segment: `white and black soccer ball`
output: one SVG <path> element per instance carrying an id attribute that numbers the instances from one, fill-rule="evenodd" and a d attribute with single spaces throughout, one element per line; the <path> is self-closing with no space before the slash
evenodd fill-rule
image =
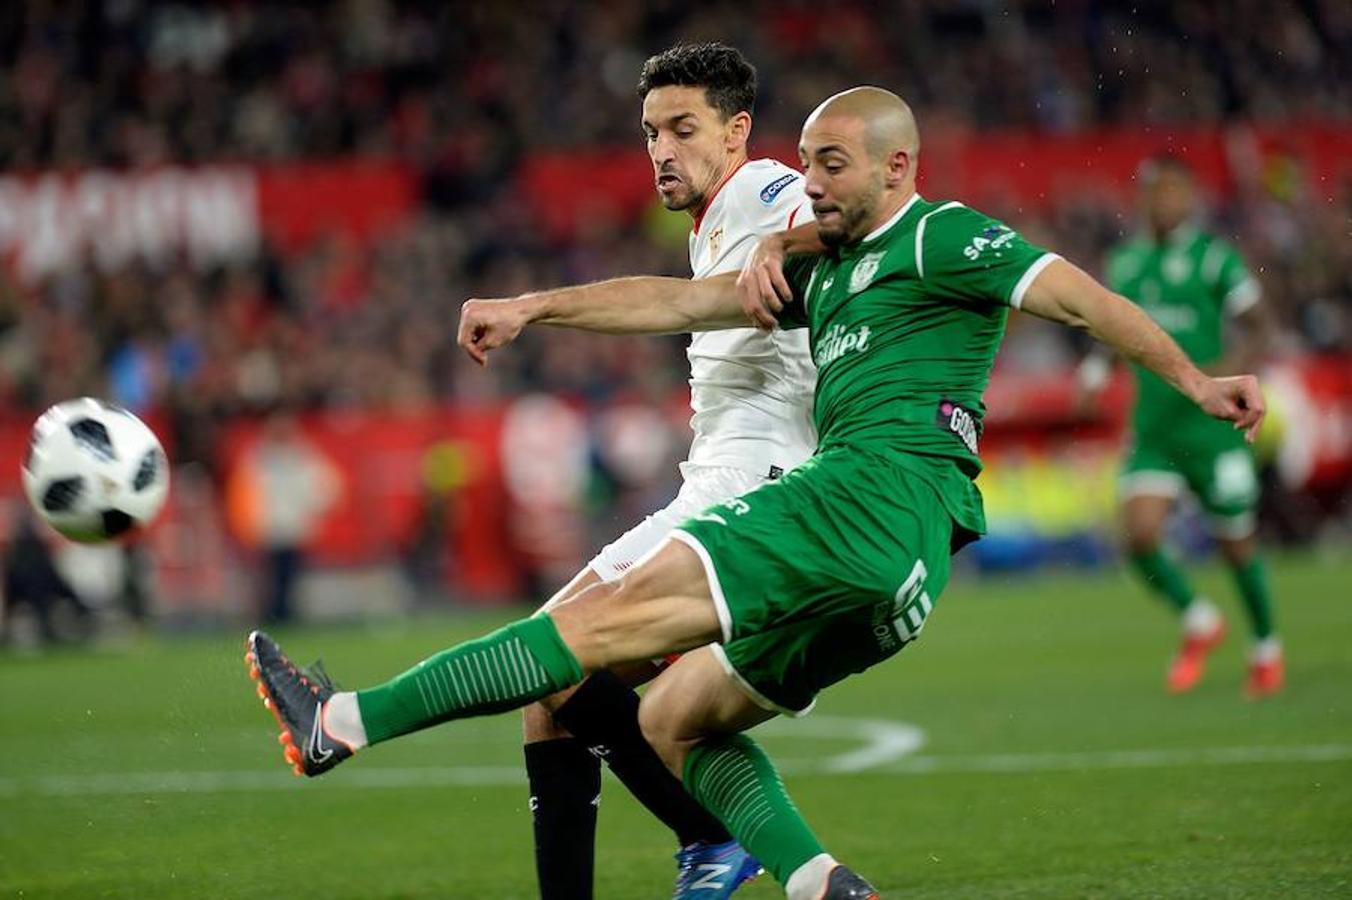
<path id="1" fill-rule="evenodd" d="M 55 404 L 35 422 L 22 471 L 25 491 L 32 506 L 56 531 L 77 542 L 98 542 L 113 539 L 150 523 L 163 507 L 168 494 L 169 474 L 166 457 L 157 436 L 138 417 L 118 406 L 88 397 Z"/>

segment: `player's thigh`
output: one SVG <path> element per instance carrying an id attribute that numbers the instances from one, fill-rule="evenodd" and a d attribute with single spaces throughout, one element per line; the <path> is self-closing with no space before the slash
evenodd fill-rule
<path id="1" fill-rule="evenodd" d="M 1187 481 L 1169 450 L 1160 439 L 1144 440 L 1138 438 L 1123 466 L 1118 483 L 1124 537 L 1130 549 L 1140 552 L 1156 546 L 1162 537 L 1165 525 L 1173 505 L 1187 487 Z"/>
<path id="2" fill-rule="evenodd" d="M 741 732 L 776 715 L 756 703 L 735 684 L 710 647 L 703 647 L 684 655 L 657 678 L 645 694 L 640 706 L 640 725 L 646 738 L 675 774 L 681 774 L 686 754 L 698 742 L 712 736 Z"/>
<path id="3" fill-rule="evenodd" d="M 849 616 L 869 618 L 878 606 L 890 608 L 899 590 L 924 552 L 914 543 L 930 524 L 943 535 L 943 563 L 945 570 L 953 524 L 937 488 L 917 472 L 882 457 L 843 448 L 820 454 L 776 482 L 712 508 L 682 525 L 672 536 L 695 549 L 704 565 L 724 623 L 726 643 L 798 621 Z"/>
<path id="4" fill-rule="evenodd" d="M 797 717 L 810 713 L 820 692 L 852 675 L 861 673 L 895 655 L 919 637 L 949 576 L 949 551 L 937 535 L 910 570 L 910 576 L 890 602 L 875 604 L 866 615 L 848 615 L 794 622 L 708 649 L 738 687 L 753 703 L 767 711 Z"/>
<path id="5" fill-rule="evenodd" d="M 702 564 L 690 547 L 669 540 L 617 582 L 597 584 L 549 612 L 561 636 L 586 671 L 649 660 L 698 647 L 718 639 L 721 633 L 719 618 Z"/>
<path id="6" fill-rule="evenodd" d="M 783 490 L 767 488 L 742 498 L 747 510 L 739 515 L 736 507 L 719 513 L 726 524 L 699 521 L 682 527 L 704 540 L 735 625 L 732 639 L 710 651 L 744 692 L 765 710 L 793 715 L 808 712 L 820 690 L 882 661 L 919 635 L 949 577 L 953 522 L 934 486 L 918 474 L 871 458 L 855 458 L 805 490 L 790 477 Z"/>
<path id="7" fill-rule="evenodd" d="M 1131 496 L 1122 503 L 1122 518 L 1124 535 L 1130 549 L 1134 551 L 1145 551 L 1158 545 L 1163 535 L 1165 525 L 1175 500 L 1172 496 L 1141 493 Z"/>
<path id="8" fill-rule="evenodd" d="M 600 583 L 604 580 L 590 564 L 574 576 L 565 586 L 560 589 L 543 604 L 536 613 L 550 610 L 565 602 L 572 599 L 584 591 L 593 586 Z"/>

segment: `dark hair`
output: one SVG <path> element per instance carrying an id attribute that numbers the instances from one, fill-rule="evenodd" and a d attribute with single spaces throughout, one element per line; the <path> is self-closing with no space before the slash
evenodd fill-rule
<path id="1" fill-rule="evenodd" d="M 756 98 L 757 75 L 755 68 L 737 49 L 716 42 L 697 44 L 679 44 L 651 57 L 644 63 L 637 88 L 640 99 L 645 98 L 651 90 L 666 86 L 704 87 L 707 101 L 725 120 L 740 112 L 751 112 Z"/>
<path id="2" fill-rule="evenodd" d="M 1161 151 L 1145 159 L 1139 164 L 1137 172 L 1138 178 L 1144 182 L 1149 183 L 1159 176 L 1162 172 L 1171 171 L 1189 177 L 1193 176 L 1193 171 L 1190 165 L 1180 156 L 1172 151 Z"/>

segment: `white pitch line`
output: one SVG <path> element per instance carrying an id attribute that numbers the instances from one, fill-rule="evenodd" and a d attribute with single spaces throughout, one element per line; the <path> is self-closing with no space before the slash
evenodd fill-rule
<path id="1" fill-rule="evenodd" d="M 158 793 L 202 793 L 248 791 L 299 786 L 299 781 L 278 771 L 242 771 L 91 773 L 0 777 L 0 797 L 23 794 L 46 796 L 80 796 Z M 924 732 L 914 725 L 888 720 L 819 715 L 807 720 L 771 720 L 756 729 L 757 734 L 800 740 L 848 740 L 862 743 L 857 749 L 818 758 L 785 758 L 779 763 L 782 771 L 797 773 L 845 773 L 872 769 L 901 759 L 924 745 Z M 465 766 L 390 768 L 355 765 L 329 781 L 359 788 L 409 788 L 519 785 L 526 780 L 520 766 Z"/>
<path id="2" fill-rule="evenodd" d="M 1118 750 L 1065 753 L 964 754 L 909 756 L 897 752 L 920 731 L 909 725 L 868 720 L 842 719 L 803 729 L 801 721 L 759 732 L 803 738 L 842 737 L 839 728 L 847 722 L 856 737 L 873 732 L 862 749 L 819 759 L 782 759 L 779 767 L 788 775 L 836 775 L 858 771 L 911 777 L 933 773 L 1032 773 L 1196 766 L 1342 762 L 1352 760 L 1352 744 L 1226 747 L 1161 750 Z M 302 788 L 305 783 L 279 771 L 248 770 L 207 772 L 143 772 L 0 776 L 0 797 L 130 795 L 165 793 L 213 793 Z M 325 780 L 334 788 L 387 789 L 423 789 L 443 787 L 514 786 L 524 784 L 524 774 L 518 766 L 457 766 L 382 768 L 356 764 Z"/>
<path id="3" fill-rule="evenodd" d="M 913 756 L 885 765 L 876 770 L 892 774 L 923 774 L 935 772 L 1020 773 L 1050 771 L 1102 770 L 1134 768 L 1161 768 L 1194 765 L 1219 765 L 1352 761 L 1352 744 L 1325 744 L 1321 745 L 1255 746 L 1154 750 L 1093 751 L 1070 753 L 1046 753 L 930 756 Z"/>

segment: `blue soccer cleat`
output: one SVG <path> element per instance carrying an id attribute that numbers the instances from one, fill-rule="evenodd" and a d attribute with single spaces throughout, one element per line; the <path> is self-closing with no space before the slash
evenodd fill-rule
<path id="1" fill-rule="evenodd" d="M 678 864 L 678 874 L 672 900 L 721 900 L 729 897 L 740 887 L 764 871 L 758 861 L 753 858 L 735 840 L 718 844 L 697 842 L 681 849 L 675 856 Z"/>

